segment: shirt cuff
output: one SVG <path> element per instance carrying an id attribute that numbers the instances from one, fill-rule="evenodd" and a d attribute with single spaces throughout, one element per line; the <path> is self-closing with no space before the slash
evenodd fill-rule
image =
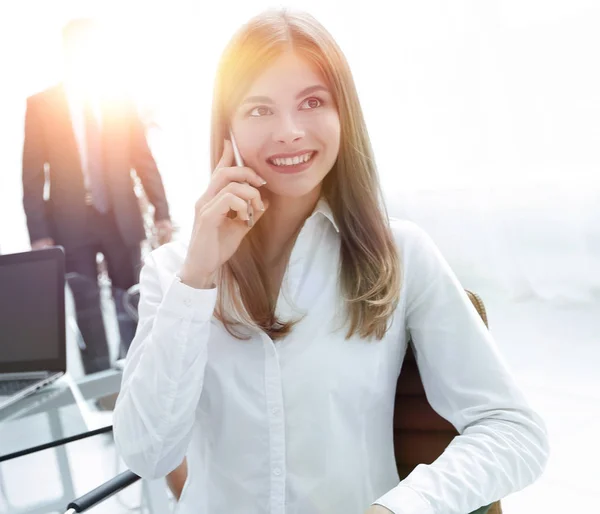
<path id="1" fill-rule="evenodd" d="M 175 276 L 171 284 L 168 288 L 165 294 L 161 305 L 162 309 L 184 318 L 189 318 L 201 322 L 206 322 L 211 319 L 216 305 L 218 289 L 216 287 L 211 289 L 199 289 L 193 288 L 181 282 L 179 277 Z"/>
<path id="2" fill-rule="evenodd" d="M 433 508 L 429 502 L 419 493 L 407 486 L 399 485 L 374 502 L 374 504 L 380 505 L 386 508 L 395 514 L 435 514 Z"/>

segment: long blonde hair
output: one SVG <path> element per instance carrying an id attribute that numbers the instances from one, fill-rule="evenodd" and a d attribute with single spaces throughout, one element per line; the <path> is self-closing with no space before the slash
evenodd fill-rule
<path id="1" fill-rule="evenodd" d="M 340 150 L 336 161 L 323 183 L 322 194 L 329 204 L 339 229 L 341 240 L 339 285 L 345 302 L 348 325 L 347 338 L 357 333 L 364 338 L 382 338 L 399 300 L 401 281 L 401 268 L 382 196 L 371 146 L 351 71 L 344 55 L 328 31 L 312 15 L 287 9 L 270 9 L 253 18 L 236 33 L 224 51 L 218 66 L 213 96 L 211 132 L 211 169 L 215 169 L 223 151 L 223 143 L 233 111 L 250 85 L 266 67 L 285 51 L 293 50 L 317 67 L 327 82 L 337 107 L 341 126 Z M 244 338 L 233 327 L 244 323 L 259 327 L 275 340 L 282 338 L 290 332 L 296 321 L 275 319 L 276 300 L 270 293 L 268 274 L 259 249 L 260 230 L 252 229 L 234 255 L 221 269 L 218 280 L 219 294 L 215 315 L 235 337 Z"/>

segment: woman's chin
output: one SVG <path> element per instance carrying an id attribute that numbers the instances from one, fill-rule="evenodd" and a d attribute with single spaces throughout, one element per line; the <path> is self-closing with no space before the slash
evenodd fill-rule
<path id="1" fill-rule="evenodd" d="M 315 192 L 316 189 L 320 190 L 321 182 L 309 181 L 297 181 L 293 184 L 281 184 L 280 181 L 266 179 L 268 184 L 263 187 L 268 189 L 268 193 L 264 196 L 272 197 L 275 196 L 281 198 L 288 198 L 292 199 L 305 197 L 310 195 Z"/>

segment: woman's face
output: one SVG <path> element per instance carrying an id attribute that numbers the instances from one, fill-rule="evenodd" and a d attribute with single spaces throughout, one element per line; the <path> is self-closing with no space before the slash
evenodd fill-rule
<path id="1" fill-rule="evenodd" d="M 262 73 L 250 87 L 241 103 L 233 114 L 232 129 L 245 165 L 255 170 L 267 183 L 265 187 L 274 195 L 289 197 L 300 197 L 308 194 L 318 188 L 335 163 L 340 145 L 340 121 L 332 96 L 321 74 L 303 58 L 292 52 L 284 54 Z"/>

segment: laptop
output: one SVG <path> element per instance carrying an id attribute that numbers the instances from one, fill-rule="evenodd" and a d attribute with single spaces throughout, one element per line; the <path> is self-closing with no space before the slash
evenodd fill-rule
<path id="1" fill-rule="evenodd" d="M 66 372 L 65 290 L 65 254 L 61 247 L 56 246 L 39 250 L 5 255 L 0 255 L 0 409 L 12 404 L 53 382 Z"/>

